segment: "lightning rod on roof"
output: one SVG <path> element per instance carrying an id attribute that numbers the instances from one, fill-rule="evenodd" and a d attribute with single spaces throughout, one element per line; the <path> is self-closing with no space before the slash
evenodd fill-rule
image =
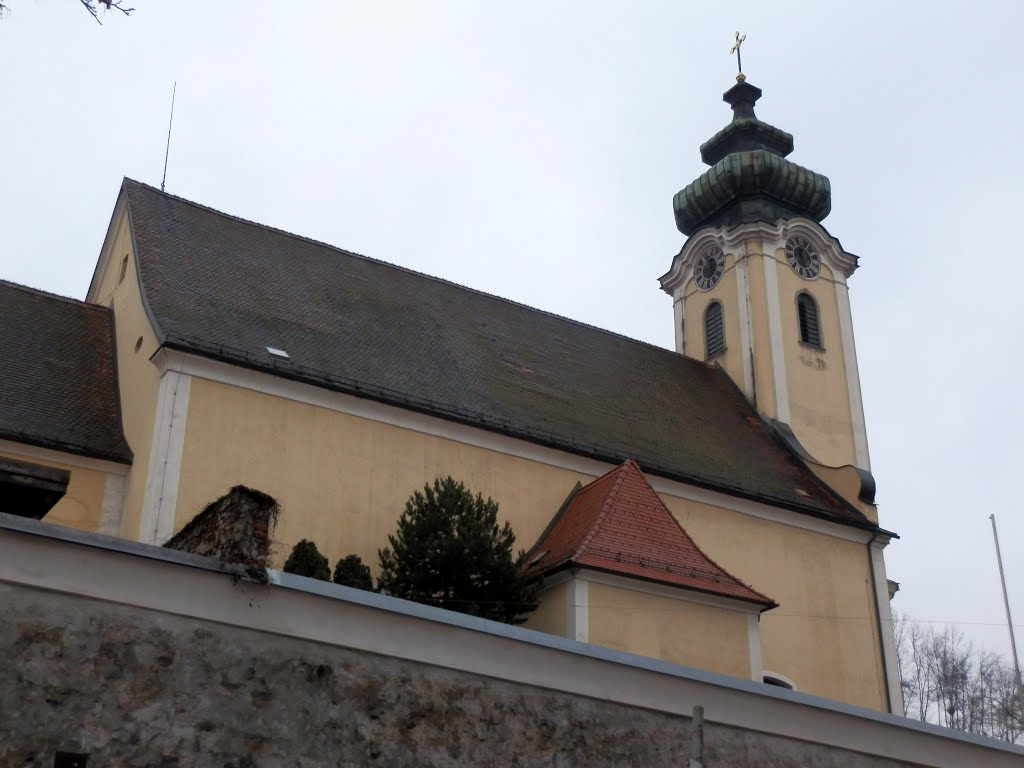
<path id="1" fill-rule="evenodd" d="M 165 160 L 162 179 L 161 182 L 161 191 L 163 192 L 165 188 L 167 169 L 169 154 L 169 149 L 173 119 L 174 104 L 176 92 L 176 82 L 175 80 L 172 92 L 172 98 L 169 122 L 165 154 Z"/>

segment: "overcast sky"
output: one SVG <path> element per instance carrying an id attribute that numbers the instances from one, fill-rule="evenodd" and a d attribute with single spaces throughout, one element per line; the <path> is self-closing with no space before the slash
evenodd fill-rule
<path id="1" fill-rule="evenodd" d="M 11 11 L 0 23 L 3 117 L 0 153 L 0 277 L 82 299 L 87 289 L 122 176 L 160 185 L 172 84 L 178 83 L 167 191 L 232 213 L 667 347 L 673 344 L 671 303 L 656 282 L 683 243 L 672 218 L 671 196 L 703 171 L 697 147 L 731 118 L 720 96 L 733 82 L 736 61 L 727 52 L 735 29 L 745 31 L 744 71 L 764 92 L 757 116 L 795 135 L 793 160 L 831 178 L 834 211 L 823 223 L 862 263 L 850 286 L 881 524 L 902 536 L 887 549 L 888 574 L 902 585 L 894 604 L 922 620 L 958 622 L 977 643 L 1009 652 L 988 514 L 997 514 L 1015 622 L 1024 625 L 1022 458 L 1020 243 L 1023 109 L 1020 95 L 1022 2 L 729 3 L 637 2 L 254 2 L 176 3 L 136 0 L 132 17 L 103 12 L 100 27 L 72 0 L 10 0 Z"/>

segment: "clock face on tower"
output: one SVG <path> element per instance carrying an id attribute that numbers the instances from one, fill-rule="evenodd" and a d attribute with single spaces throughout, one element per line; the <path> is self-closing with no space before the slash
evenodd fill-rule
<path id="1" fill-rule="evenodd" d="M 694 270 L 694 279 L 699 290 L 707 291 L 713 288 L 719 281 L 724 271 L 725 256 L 722 250 L 717 246 L 709 246 L 701 255 L 697 261 Z"/>
<path id="2" fill-rule="evenodd" d="M 806 279 L 814 279 L 819 275 L 821 263 L 820 258 L 815 249 L 804 237 L 790 237 L 786 243 L 786 257 L 789 264 L 797 274 Z"/>

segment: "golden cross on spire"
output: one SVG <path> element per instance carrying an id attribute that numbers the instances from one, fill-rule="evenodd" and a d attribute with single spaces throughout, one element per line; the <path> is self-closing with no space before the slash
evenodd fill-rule
<path id="1" fill-rule="evenodd" d="M 745 34 L 741 36 L 740 32 L 736 30 L 735 37 L 735 41 L 733 45 L 730 49 L 730 54 L 736 53 L 737 57 L 738 73 L 737 80 L 745 80 L 745 77 L 742 72 L 741 55 L 741 46 L 746 38 Z"/>

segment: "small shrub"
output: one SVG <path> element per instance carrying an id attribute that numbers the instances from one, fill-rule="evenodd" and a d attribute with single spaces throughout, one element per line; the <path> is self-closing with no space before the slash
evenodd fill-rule
<path id="1" fill-rule="evenodd" d="M 328 559 L 320 553 L 314 542 L 302 539 L 293 549 L 284 565 L 284 572 L 330 582 L 330 568 Z"/>
<path id="2" fill-rule="evenodd" d="M 364 563 L 358 555 L 351 554 L 343 558 L 339 559 L 334 569 L 333 578 L 334 583 L 342 585 L 374 592 L 373 583 L 369 567 Z"/>

